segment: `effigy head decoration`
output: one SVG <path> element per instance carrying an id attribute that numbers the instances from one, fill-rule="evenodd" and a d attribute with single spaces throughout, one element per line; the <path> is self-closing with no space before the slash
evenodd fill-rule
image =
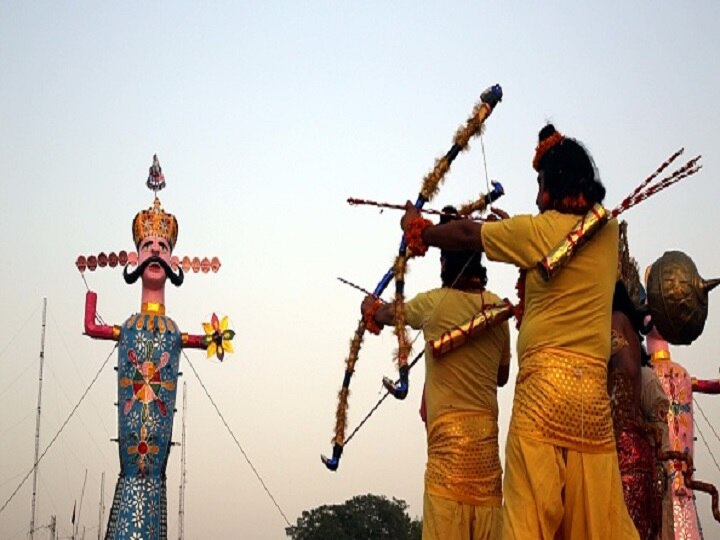
<path id="1" fill-rule="evenodd" d="M 138 267 L 129 273 L 129 265 L 124 268 L 123 276 L 127 284 L 132 284 L 141 276 L 148 280 L 159 279 L 163 281 L 166 277 L 176 286 L 180 286 L 184 280 L 184 274 L 182 269 L 178 267 L 177 274 L 172 271 L 171 260 L 172 252 L 176 244 L 178 235 L 178 223 L 175 216 L 164 211 L 157 195 L 157 191 L 153 190 L 155 194 L 153 205 L 149 209 L 138 212 L 133 220 L 132 226 L 133 240 L 138 251 Z M 157 162 L 156 155 L 153 161 Z"/>
<path id="2" fill-rule="evenodd" d="M 681 251 L 667 251 L 651 265 L 647 278 L 647 292 L 649 308 L 653 322 L 664 339 L 674 345 L 689 345 L 702 333 L 708 313 L 708 293 L 720 283 L 720 279 L 705 280 L 701 277 L 693 260 Z"/>
<path id="3" fill-rule="evenodd" d="M 173 284 L 178 285 L 182 283 L 184 273 L 216 273 L 222 267 L 218 257 L 180 257 L 172 255 L 177 242 L 179 226 L 175 216 L 164 210 L 156 193 L 167 185 L 156 154 L 145 184 L 155 195 L 152 205 L 136 214 L 132 222 L 132 235 L 137 252 L 123 250 L 108 253 L 102 252 L 96 255 L 79 255 L 74 263 L 82 275 L 87 270 L 92 272 L 100 268 L 124 268 L 127 283 L 135 283 L 145 268 L 130 271 L 129 267 L 133 267 L 143 263 L 139 254 L 141 242 L 153 237 L 161 239 L 168 245 L 169 251 L 164 259 L 152 261 L 161 265 Z M 174 277 L 170 269 L 176 273 Z"/>

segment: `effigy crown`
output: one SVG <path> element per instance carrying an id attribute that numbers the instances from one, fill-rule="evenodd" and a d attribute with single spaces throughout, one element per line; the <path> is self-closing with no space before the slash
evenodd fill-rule
<path id="1" fill-rule="evenodd" d="M 134 242 L 137 248 L 141 241 L 146 238 L 152 236 L 157 236 L 163 238 L 169 242 L 171 250 L 174 249 L 177 240 L 178 232 L 178 222 L 174 215 L 167 213 L 162 209 L 160 202 L 156 195 L 152 206 L 149 209 L 138 212 L 133 220 L 132 229 Z"/>

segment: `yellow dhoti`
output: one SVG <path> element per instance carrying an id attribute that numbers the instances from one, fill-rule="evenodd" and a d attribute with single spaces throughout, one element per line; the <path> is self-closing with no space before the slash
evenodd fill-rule
<path id="1" fill-rule="evenodd" d="M 426 492 L 424 496 L 423 517 L 423 531 L 422 540 L 494 540 L 500 538 L 502 523 L 502 511 L 500 506 L 475 506 L 431 495 Z"/>
<path id="2" fill-rule="evenodd" d="M 461 412 L 442 415 L 428 427 L 428 460 L 425 478 L 425 491 L 423 517 L 423 540 L 489 540 L 498 538 L 501 527 L 502 473 L 497 442 L 498 430 L 496 417 L 490 413 Z"/>
<path id="3" fill-rule="evenodd" d="M 504 481 L 503 540 L 548 540 L 563 539 L 604 540 L 639 539 L 638 534 L 625 506 L 615 446 L 606 385 L 606 365 L 604 360 L 552 349 L 527 353 L 521 360 L 510 428 L 506 446 L 506 472 Z"/>
<path id="4" fill-rule="evenodd" d="M 605 540 L 638 539 L 638 534 L 625 506 L 616 453 L 582 453 L 510 434 L 507 440 L 504 490 L 506 501 L 503 511 L 503 540 L 546 540 L 561 539 Z"/>

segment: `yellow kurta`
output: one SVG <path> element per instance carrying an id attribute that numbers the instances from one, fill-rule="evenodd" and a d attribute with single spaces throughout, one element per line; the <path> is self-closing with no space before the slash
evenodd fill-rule
<path id="1" fill-rule="evenodd" d="M 499 458 L 497 416 L 497 372 L 501 364 L 508 365 L 510 358 L 509 325 L 505 322 L 438 359 L 433 358 L 430 345 L 426 343 L 426 373 L 425 392 L 428 432 L 428 461 L 426 470 L 423 539 L 495 539 L 501 530 L 502 470 Z M 483 306 L 499 302 L 500 298 L 491 292 L 469 293 L 443 287 L 420 294 L 406 304 L 407 323 L 414 328 L 422 328 L 426 342 L 436 339 L 445 331 L 464 322 L 481 310 Z"/>
<path id="2" fill-rule="evenodd" d="M 482 226 L 482 241 L 488 259 L 510 263 L 526 270 L 524 315 L 518 339 L 519 371 L 506 450 L 505 500 L 503 538 L 551 539 L 556 538 L 637 538 L 637 533 L 624 505 L 606 385 L 610 340 L 612 298 L 616 276 L 618 245 L 618 224 L 613 219 L 549 282 L 544 281 L 535 266 L 572 228 L 580 217 L 547 210 L 538 216 L 520 216 Z"/>

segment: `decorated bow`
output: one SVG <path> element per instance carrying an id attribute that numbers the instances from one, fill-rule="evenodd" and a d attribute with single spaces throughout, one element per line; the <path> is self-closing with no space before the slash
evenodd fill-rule
<path id="1" fill-rule="evenodd" d="M 485 121 L 503 97 L 501 85 L 495 85 L 484 91 L 481 95 L 480 101 L 474 108 L 470 117 L 456 132 L 453 143 L 449 151 L 435 162 L 433 169 L 425 177 L 414 207 L 418 209 L 433 198 L 455 158 L 468 147 L 469 140 L 480 132 Z M 349 387 L 361 346 L 366 327 L 365 321 L 361 318 L 351 340 L 349 353 L 345 363 L 345 368 L 342 386 L 339 392 L 332 457 L 321 456 L 321 460 L 331 472 L 337 470 L 345 442 Z M 408 376 L 409 369 L 407 361 L 410 347 L 405 328 L 404 318 L 401 313 L 395 328 L 399 344 L 396 358 L 400 377 L 397 384 L 386 378 L 382 383 L 396 398 L 403 399 L 407 394 L 409 385 Z M 403 235 L 395 262 L 378 283 L 373 293 L 378 299 L 392 279 L 396 279 L 395 306 L 403 302 L 404 286 L 404 275 L 408 256 L 406 242 Z"/>

